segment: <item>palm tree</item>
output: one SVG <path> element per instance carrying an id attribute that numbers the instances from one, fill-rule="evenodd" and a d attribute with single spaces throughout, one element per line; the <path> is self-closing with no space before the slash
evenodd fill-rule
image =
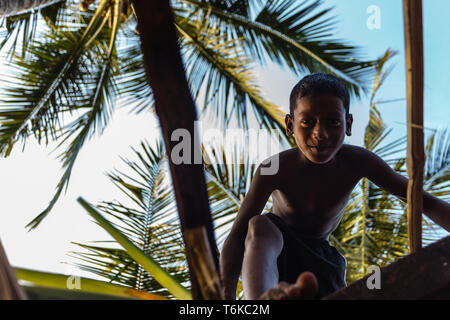
<path id="1" fill-rule="evenodd" d="M 40 10 L 33 10 L 4 18 L 2 24 L 5 28 L 2 49 L 9 52 L 6 72 L 2 77 L 2 104 L 0 108 L 0 154 L 7 157 L 18 142 L 25 143 L 32 135 L 42 144 L 55 140 L 64 151 L 60 155 L 64 172 L 55 194 L 47 208 L 27 226 L 33 229 L 48 214 L 68 184 L 73 166 L 84 143 L 105 128 L 119 100 L 125 100 L 134 111 L 153 110 L 152 97 L 145 74 L 139 38 L 136 32 L 136 16 L 132 2 L 126 0 L 72 1 L 50 2 Z M 265 100 L 252 73 L 254 65 L 270 59 L 297 73 L 327 71 L 343 79 L 354 94 L 358 95 L 365 90 L 365 79 L 372 73 L 374 62 L 361 60 L 357 48 L 333 39 L 328 35 L 335 22 L 329 18 L 330 9 L 320 9 L 321 1 L 268 1 L 262 4 L 258 1 L 225 1 L 178 0 L 174 2 L 175 24 L 186 65 L 191 90 L 199 101 L 201 97 L 203 110 L 212 111 L 225 125 L 234 119 L 242 126 L 248 127 L 248 117 L 252 112 L 266 128 L 283 128 L 282 113 L 279 107 Z"/>
<path id="2" fill-rule="evenodd" d="M 173 188 L 168 179 L 168 164 L 161 144 L 151 149 L 147 143 L 142 143 L 140 151 L 135 151 L 138 161 L 125 160 L 131 173 L 118 171 L 109 174 L 110 179 L 124 194 L 125 201 L 102 202 L 97 209 L 129 239 L 180 283 L 189 289 L 190 285 L 183 240 L 180 231 L 180 225 L 175 204 Z M 243 152 L 226 152 L 220 148 L 205 147 L 204 156 L 206 160 L 206 178 L 209 198 L 215 230 L 218 235 L 218 247 L 221 248 L 224 240 L 239 209 L 243 196 L 247 190 L 256 166 L 250 163 L 247 157 L 242 156 Z M 71 254 L 78 261 L 75 265 L 83 270 L 104 278 L 108 282 L 168 297 L 174 297 L 163 287 L 129 255 L 126 249 L 108 242 L 91 245 L 76 243 L 82 250 Z"/>
<path id="3" fill-rule="evenodd" d="M 192 298 L 184 287 L 191 287 L 186 263 L 185 252 L 175 205 L 173 188 L 168 179 L 168 162 L 164 155 L 164 151 L 160 144 L 151 149 L 147 143 L 142 143 L 140 151 L 135 151 L 138 161 L 125 160 L 130 172 L 114 172 L 109 174 L 111 181 L 125 194 L 125 201 L 102 202 L 97 208 L 102 215 L 84 201 L 80 202 L 98 224 L 112 235 L 116 241 L 97 242 L 93 245 L 77 244 L 82 251 L 70 254 L 78 260 L 77 266 L 104 279 L 103 281 L 86 278 L 78 278 L 80 290 L 75 293 L 67 288 L 72 276 L 63 275 L 19 268 L 15 270 L 19 279 L 32 283 L 33 287 L 23 286 L 27 294 L 33 299 L 40 299 L 50 296 L 62 299 L 95 298 L 131 298 L 150 299 L 177 298 L 188 299 Z M 204 155 L 207 165 L 206 174 L 215 229 L 219 233 L 218 242 L 220 248 L 239 209 L 241 201 L 248 187 L 256 165 L 250 164 L 248 154 L 225 151 L 220 148 L 212 148 L 205 146 Z M 170 285 L 163 286 L 161 279 Z"/>

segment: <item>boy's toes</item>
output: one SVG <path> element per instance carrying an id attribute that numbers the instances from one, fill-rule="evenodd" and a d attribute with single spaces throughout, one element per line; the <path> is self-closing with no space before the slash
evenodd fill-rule
<path id="1" fill-rule="evenodd" d="M 259 300 L 280 300 L 303 299 L 313 299 L 317 295 L 318 289 L 318 282 L 316 278 L 313 273 L 309 272 L 303 272 L 297 279 L 296 283 L 290 285 L 285 282 L 281 282 L 277 284 L 274 288 L 267 290 L 264 294 L 260 296 Z"/>
<path id="2" fill-rule="evenodd" d="M 291 285 L 289 283 L 282 281 L 277 284 L 275 288 L 284 291 L 288 290 Z"/>
<path id="3" fill-rule="evenodd" d="M 288 299 L 286 292 L 286 291 L 281 289 L 277 287 L 276 287 L 266 291 L 259 299 L 260 300 L 284 300 Z"/>
<path id="4" fill-rule="evenodd" d="M 318 289 L 318 282 L 316 278 L 313 273 L 309 272 L 304 272 L 300 274 L 295 284 L 291 285 L 287 292 L 290 299 L 313 299 L 317 295 Z"/>

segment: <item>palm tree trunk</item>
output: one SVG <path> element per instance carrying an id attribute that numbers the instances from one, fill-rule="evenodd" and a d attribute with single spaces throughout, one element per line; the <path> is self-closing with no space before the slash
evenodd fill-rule
<path id="1" fill-rule="evenodd" d="M 168 0 L 135 0 L 134 5 L 137 17 L 147 75 L 154 95 L 156 112 L 159 118 L 169 160 L 172 178 L 186 250 L 186 256 L 189 266 L 192 284 L 192 295 L 194 299 L 218 299 L 222 298 L 219 279 L 217 250 L 210 212 L 202 161 L 200 146 L 194 131 L 195 123 L 197 119 L 196 108 L 188 86 L 180 53 L 173 21 L 173 14 Z M 174 147 L 179 143 L 171 140 L 172 134 L 177 129 L 187 134 L 183 143 L 188 143 L 188 150 L 183 150 L 183 157 L 186 151 L 190 158 L 190 163 L 175 164 L 172 155 Z"/>
<path id="2" fill-rule="evenodd" d="M 407 194 L 407 202 L 408 226 L 410 249 L 411 253 L 418 251 L 422 245 L 421 240 L 422 226 L 423 192 L 424 144 L 423 121 L 423 106 L 424 96 L 423 92 L 424 80 L 423 49 L 422 0 L 403 0 L 403 4 L 405 35 L 406 69 L 407 81 L 407 128 L 408 134 L 407 157 L 407 168 L 409 179 Z"/>
<path id="3" fill-rule="evenodd" d="M 6 253 L 0 241 L 0 300 L 15 300 L 19 299 L 21 300 L 26 299 L 26 295 L 24 293 L 22 289 L 19 285 L 14 271 L 11 267 L 7 258 Z"/>
<path id="4" fill-rule="evenodd" d="M 30 10 L 39 7 L 50 5 L 62 1 L 60 0 L 0 0 L 0 16 L 6 16 L 15 15 L 24 11 Z"/>

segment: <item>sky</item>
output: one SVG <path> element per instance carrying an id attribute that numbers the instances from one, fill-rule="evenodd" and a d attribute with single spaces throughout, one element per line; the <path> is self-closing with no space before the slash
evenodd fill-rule
<path id="1" fill-rule="evenodd" d="M 109 235 L 93 222 L 76 201 L 80 195 L 93 204 L 121 197 L 104 172 L 126 168 L 120 157 L 133 157 L 130 145 L 137 149 L 142 139 L 154 140 L 155 133 L 159 134 L 157 123 L 151 114 L 134 115 L 123 109 L 118 109 L 102 136 L 90 141 L 81 152 L 73 171 L 68 191 L 58 202 L 51 213 L 38 228 L 28 233 L 24 226 L 48 205 L 62 172 L 60 163 L 56 159 L 57 153 L 50 153 L 56 146 L 41 147 L 34 141 L 28 141 L 24 152 L 17 147 L 9 158 L 0 159 L 0 198 L 2 205 L 0 216 L 0 236 L 11 263 L 14 266 L 68 274 L 74 274 L 75 270 L 64 262 L 72 261 L 66 254 L 77 249 L 71 242 L 85 242 L 110 239 Z M 369 59 L 380 57 L 388 47 L 399 52 L 392 62 L 394 68 L 378 95 L 379 101 L 405 99 L 404 45 L 402 9 L 402 0 L 326 0 L 324 7 L 335 6 L 332 13 L 339 18 L 335 32 L 337 36 L 361 47 L 361 52 Z M 450 116 L 449 102 L 446 96 L 450 79 L 450 62 L 447 58 L 450 47 L 447 14 L 450 10 L 450 0 L 424 0 L 425 84 L 425 128 L 448 128 Z M 300 77 L 268 62 L 265 67 L 258 70 L 258 77 L 263 94 L 270 101 L 288 111 L 288 99 L 291 88 L 298 82 Z M 384 120 L 393 131 L 392 138 L 406 135 L 406 108 L 404 100 L 378 105 Z M 354 118 L 353 136 L 347 139 L 347 143 L 361 145 L 364 128 L 368 119 L 368 98 L 352 99 L 351 108 Z M 372 16 L 366 11 L 371 5 L 379 9 L 379 28 L 369 28 L 367 22 Z"/>

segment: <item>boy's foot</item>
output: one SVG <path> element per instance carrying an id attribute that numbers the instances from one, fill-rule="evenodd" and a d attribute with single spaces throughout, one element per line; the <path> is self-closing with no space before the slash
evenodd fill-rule
<path id="1" fill-rule="evenodd" d="M 265 292 L 259 299 L 262 300 L 292 300 L 313 299 L 317 295 L 318 289 L 318 282 L 316 278 L 313 273 L 309 272 L 304 272 L 300 274 L 295 284 L 289 284 L 285 282 L 281 282 L 275 287 Z"/>

